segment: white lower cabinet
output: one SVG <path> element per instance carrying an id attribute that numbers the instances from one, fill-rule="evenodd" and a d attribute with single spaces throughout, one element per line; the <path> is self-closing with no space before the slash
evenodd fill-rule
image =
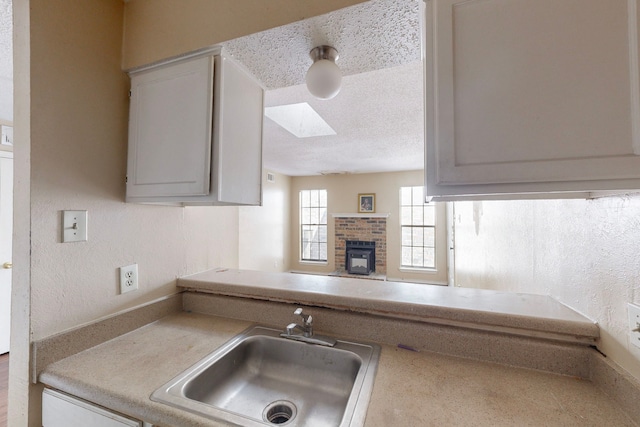
<path id="1" fill-rule="evenodd" d="M 42 415 L 42 427 L 49 427 L 90 426 L 94 427 L 151 427 L 150 425 L 115 413 L 103 408 L 60 392 L 49 389 L 43 390 Z"/>

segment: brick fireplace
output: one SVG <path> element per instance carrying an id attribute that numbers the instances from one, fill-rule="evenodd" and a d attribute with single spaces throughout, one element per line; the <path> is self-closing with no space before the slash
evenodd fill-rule
<path id="1" fill-rule="evenodd" d="M 386 230 L 388 214 L 333 214 L 335 222 L 335 267 L 338 271 L 345 270 L 346 241 L 360 241 L 375 242 L 375 272 L 378 274 L 386 274 L 386 261 L 387 257 L 386 250 Z"/>

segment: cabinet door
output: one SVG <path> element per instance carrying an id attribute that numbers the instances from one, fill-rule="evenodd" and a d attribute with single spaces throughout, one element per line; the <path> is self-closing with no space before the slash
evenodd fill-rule
<path id="1" fill-rule="evenodd" d="M 43 391 L 42 414 L 42 423 L 43 427 L 59 427 L 80 426 L 103 427 L 141 427 L 143 423 L 116 414 L 99 407 L 65 394 L 51 390 L 46 389 Z"/>
<path id="2" fill-rule="evenodd" d="M 130 111 L 127 197 L 202 196 L 210 193 L 210 175 L 213 107 L 214 63 L 213 56 L 205 56 L 159 67 L 137 73 L 132 76 Z"/>
<path id="3" fill-rule="evenodd" d="M 640 100 L 638 62 L 638 13 L 636 0 L 431 0 L 426 2 L 426 185 L 429 196 L 504 193 L 629 189 L 640 188 Z"/>
<path id="4" fill-rule="evenodd" d="M 261 205 L 262 165 L 263 91 L 259 83 L 242 66 L 221 54 L 216 59 L 216 65 L 219 71 L 216 76 L 216 86 L 214 134 L 214 184 L 218 202 L 226 204 L 253 205 Z"/>

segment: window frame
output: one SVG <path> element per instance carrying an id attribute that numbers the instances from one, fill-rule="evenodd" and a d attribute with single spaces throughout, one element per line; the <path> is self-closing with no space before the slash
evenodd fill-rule
<path id="1" fill-rule="evenodd" d="M 329 241 L 328 230 L 328 193 L 326 189 L 303 189 L 299 191 L 298 209 L 299 251 L 299 263 L 324 264 L 328 264 L 328 245 Z M 325 231 L 325 236 L 324 241 L 313 239 L 309 240 L 305 239 L 306 233 L 305 227 L 318 227 L 314 234 L 319 235 L 320 228 L 324 227 Z M 310 198 L 313 191 L 324 192 L 324 207 L 322 204 L 323 196 L 319 193 L 318 195 L 317 206 L 313 206 L 310 200 L 309 206 L 305 206 L 303 200 L 303 193 L 309 193 Z M 318 258 L 305 258 L 305 244 L 312 244 L 314 243 L 318 244 Z M 312 214 L 309 214 L 310 222 L 304 222 L 304 218 L 303 209 L 318 209 L 317 216 L 319 222 L 311 222 Z M 321 257 L 322 251 L 322 245 L 324 245 L 325 259 Z M 322 222 L 323 218 L 321 213 L 324 208 L 324 222 Z M 311 254 L 311 248 L 308 253 Z"/>
<path id="2" fill-rule="evenodd" d="M 417 187 L 424 188 L 421 186 L 416 186 L 406 185 L 400 187 L 398 193 L 398 200 L 399 218 L 397 224 L 399 236 L 398 269 L 402 273 L 415 274 L 415 281 L 429 283 L 448 285 L 448 273 L 447 269 L 448 261 L 447 209 L 447 202 L 424 202 L 424 189 L 422 195 L 423 205 L 434 205 L 434 217 L 433 226 L 428 226 L 434 228 L 434 267 L 428 267 L 403 265 L 402 255 L 403 247 L 402 230 L 404 226 L 402 216 L 402 207 L 408 205 L 403 205 L 402 200 L 402 194 L 403 188 L 412 188 Z M 411 279 L 404 274 L 403 279 L 411 281 Z M 416 203 L 413 199 L 411 203 Z"/>

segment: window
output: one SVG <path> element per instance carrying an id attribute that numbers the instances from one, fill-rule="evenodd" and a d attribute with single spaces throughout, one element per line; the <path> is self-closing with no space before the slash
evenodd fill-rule
<path id="1" fill-rule="evenodd" d="M 302 190 L 300 193 L 300 225 L 301 247 L 301 260 L 306 261 L 327 261 L 327 191 L 323 189 L 318 190 Z"/>
<path id="2" fill-rule="evenodd" d="M 412 187 L 401 187 L 400 193 L 401 245 L 401 267 L 436 269 L 436 207 L 434 203 L 426 203 L 422 185 Z"/>

